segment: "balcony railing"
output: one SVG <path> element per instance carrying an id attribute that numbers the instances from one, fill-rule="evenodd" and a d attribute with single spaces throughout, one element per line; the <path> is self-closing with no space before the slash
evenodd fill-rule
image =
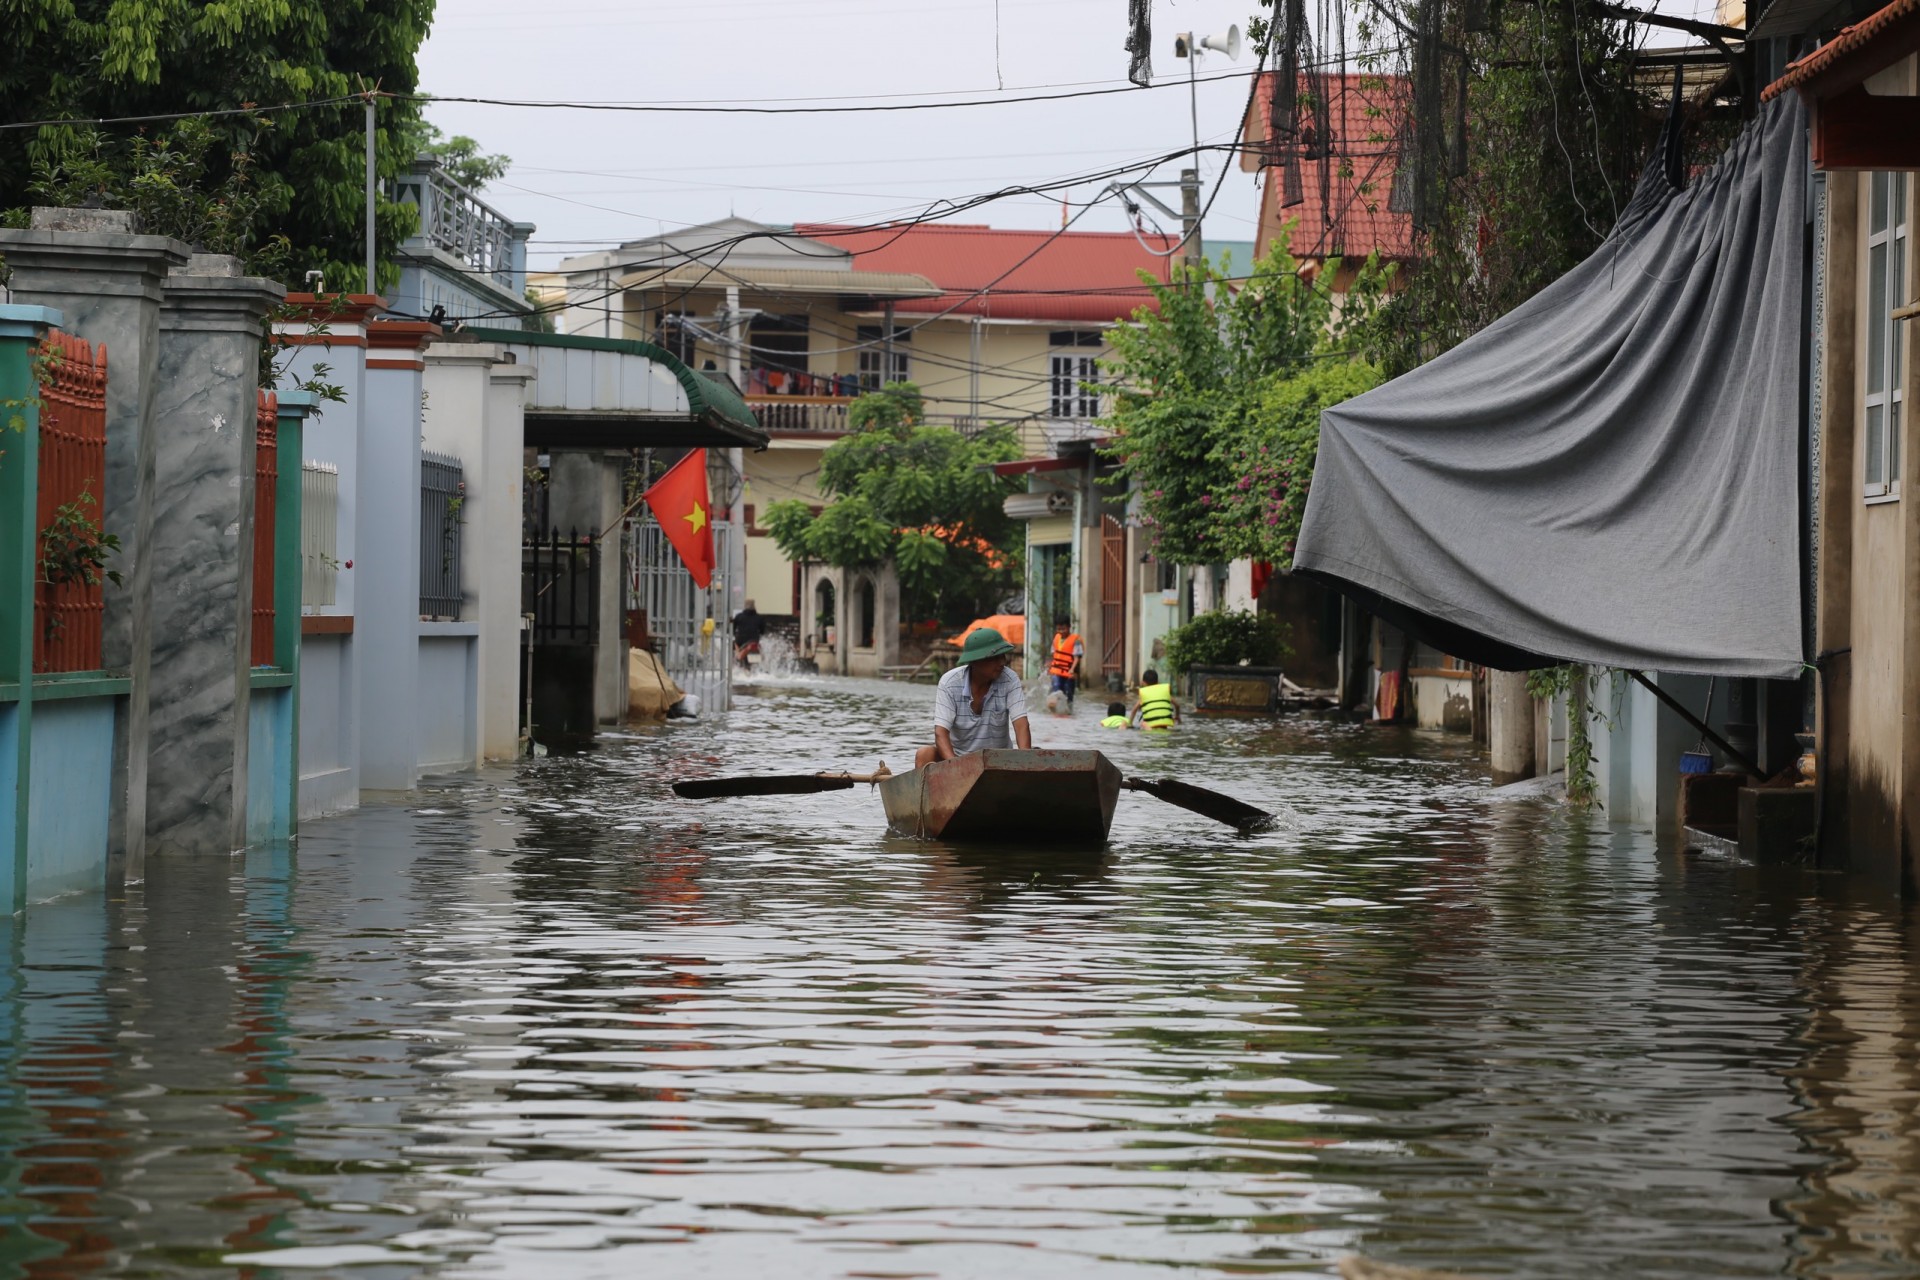
<path id="1" fill-rule="evenodd" d="M 525 292 L 526 240 L 532 225 L 513 221 L 448 176 L 431 157 L 422 157 L 398 181 L 398 199 L 414 203 L 419 208 L 419 238 L 454 257 L 517 298 Z"/>
<path id="2" fill-rule="evenodd" d="M 848 400 L 836 398 L 749 395 L 746 399 L 762 430 L 778 433 L 784 432 L 826 434 L 844 434 L 848 429 Z"/>

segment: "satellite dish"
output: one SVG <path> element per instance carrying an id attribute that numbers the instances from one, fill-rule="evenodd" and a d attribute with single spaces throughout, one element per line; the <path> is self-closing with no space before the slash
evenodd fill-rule
<path id="1" fill-rule="evenodd" d="M 1223 53 L 1231 60 L 1237 60 L 1241 49 L 1241 35 L 1237 24 L 1230 26 L 1224 38 L 1211 35 L 1204 37 L 1200 42 L 1200 48 Z"/>

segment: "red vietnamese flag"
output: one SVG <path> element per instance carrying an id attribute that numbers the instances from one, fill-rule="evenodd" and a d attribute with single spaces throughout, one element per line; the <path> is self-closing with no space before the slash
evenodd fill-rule
<path id="1" fill-rule="evenodd" d="M 665 535 L 678 553 L 697 585 L 704 590 L 709 586 L 715 565 L 715 556 L 711 524 L 711 508 L 707 472 L 707 451 L 703 448 L 691 451 L 645 491 L 643 496 Z"/>

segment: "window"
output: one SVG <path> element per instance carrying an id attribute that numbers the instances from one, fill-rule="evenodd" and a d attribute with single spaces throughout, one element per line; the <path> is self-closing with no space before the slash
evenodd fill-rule
<path id="1" fill-rule="evenodd" d="M 1879 173 L 1870 176 L 1866 295 L 1868 310 L 1865 328 L 1865 445 L 1864 494 L 1868 499 L 1899 497 L 1902 462 L 1903 402 L 1902 327 L 1891 314 L 1907 303 L 1907 259 L 1911 218 L 1905 173 Z"/>
<path id="2" fill-rule="evenodd" d="M 1102 347 L 1102 335 L 1097 331 L 1061 330 L 1050 333 L 1050 347 L 1049 416 L 1056 419 L 1088 420 L 1099 416 L 1099 396 L 1095 389 L 1099 380 L 1097 358 L 1088 350 Z"/>
<path id="3" fill-rule="evenodd" d="M 858 378 L 861 392 L 878 391 L 885 383 L 909 380 L 909 350 L 905 347 L 911 337 L 911 330 L 898 326 L 893 329 L 892 369 L 885 370 L 887 352 L 883 326 L 858 326 L 856 339 L 863 345 L 858 354 Z"/>

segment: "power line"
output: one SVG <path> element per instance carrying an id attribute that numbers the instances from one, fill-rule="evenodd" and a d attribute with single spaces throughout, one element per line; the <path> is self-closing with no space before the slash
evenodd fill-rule
<path id="1" fill-rule="evenodd" d="M 232 108 L 116 117 L 82 118 L 75 117 L 32 121 L 0 123 L 0 130 L 13 130 L 68 126 L 83 126 L 92 127 L 118 124 L 167 122 L 193 118 L 216 118 L 240 115 L 259 115 L 320 107 L 358 104 L 364 101 L 364 95 L 354 94 L 301 102 L 264 105 L 248 105 Z"/>
<path id="2" fill-rule="evenodd" d="M 1128 85 L 1050 93 L 931 102 L 904 102 L 855 105 L 822 105 L 790 104 L 782 105 L 584 102 L 560 100 L 519 100 L 481 97 L 420 94 L 382 95 L 425 103 L 439 102 L 535 109 L 682 114 L 747 114 L 764 115 L 881 113 L 1004 105 L 1043 101 L 1055 101 L 1149 91 L 1169 87 L 1184 87 L 1185 82 L 1169 80 L 1146 86 Z M 1258 69 L 1247 72 L 1232 72 L 1200 79 L 1197 83 L 1212 83 L 1262 75 Z"/>
<path id="3" fill-rule="evenodd" d="M 1010 188 L 969 197 L 961 201 L 939 200 L 925 207 L 919 216 L 900 221 L 875 225 L 852 225 L 819 232 L 806 238 L 827 241 L 835 238 L 881 231 L 896 232 L 889 245 L 916 227 L 941 220 L 994 201 L 1018 195 L 1036 194 L 1081 186 L 1141 170 L 1150 170 L 1172 159 L 1191 154 L 1191 148 L 1184 149 L 1091 174 L 1083 174 L 1045 184 Z M 549 313 L 571 307 L 588 306 L 632 289 L 645 287 L 646 281 L 610 285 L 600 293 L 535 308 L 532 312 L 498 310 L 477 315 L 474 320 Z M 702 254 L 720 250 L 728 254 L 735 247 L 750 240 L 769 238 L 794 239 L 794 231 L 768 228 L 717 241 L 701 250 Z M 664 256 L 606 265 L 595 270 L 603 272 L 629 271 L 664 263 L 701 260 L 698 255 L 681 251 Z M 1068 222 L 1069 226 L 1112 193 L 1104 191 L 1083 203 L 1080 211 Z M 1061 232 L 1053 232 L 1034 252 L 1055 240 Z M 1237 145 L 1202 148 L 1237 150 Z M 1024 265 L 1034 254 L 1030 254 L 1015 266 Z"/>

